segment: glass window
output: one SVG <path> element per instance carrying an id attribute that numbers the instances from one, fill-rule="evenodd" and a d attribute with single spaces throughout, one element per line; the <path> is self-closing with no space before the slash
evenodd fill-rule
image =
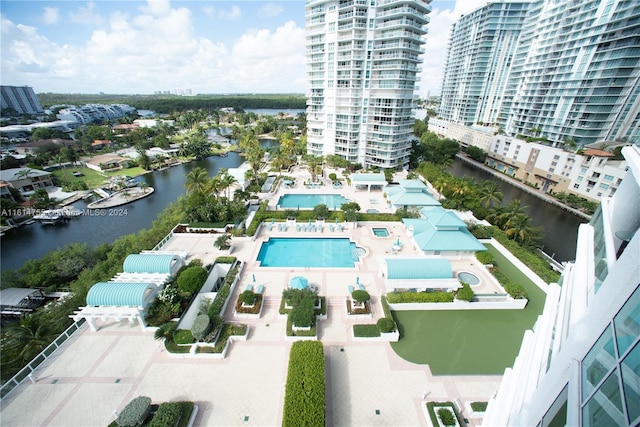
<path id="1" fill-rule="evenodd" d="M 618 375 L 616 369 L 607 379 L 587 403 L 583 408 L 582 425 L 594 427 L 605 426 L 617 426 L 626 425 L 623 414 Z"/>
<path id="2" fill-rule="evenodd" d="M 623 355 L 625 352 L 640 335 L 640 288 L 639 286 L 615 317 L 614 320 L 614 325 L 616 333 L 616 338 L 619 354 Z"/>
<path id="3" fill-rule="evenodd" d="M 613 181 L 614 177 L 610 175 L 606 175 L 605 173 L 604 178 L 604 180 L 607 181 Z"/>
<path id="4" fill-rule="evenodd" d="M 621 364 L 621 369 L 626 403 L 629 420 L 629 424 L 635 424 L 634 422 L 640 415 L 640 344 L 638 344 L 624 359 Z"/>
<path id="5" fill-rule="evenodd" d="M 566 426 L 567 408 L 568 391 L 568 387 L 566 385 L 560 394 L 556 399 L 542 419 L 541 426 L 544 427 L 562 427 Z"/>
<path id="6" fill-rule="evenodd" d="M 614 365 L 616 359 L 613 341 L 613 336 L 611 326 L 609 326 L 603 333 L 582 361 L 581 366 L 582 388 L 582 398 L 585 399 L 607 374 Z"/>

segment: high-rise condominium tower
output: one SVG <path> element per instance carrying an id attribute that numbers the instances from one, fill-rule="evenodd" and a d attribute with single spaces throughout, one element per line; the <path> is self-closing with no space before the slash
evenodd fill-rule
<path id="1" fill-rule="evenodd" d="M 640 16 L 638 1 L 622 0 L 573 0 L 567 1 L 541 0 L 528 3 L 501 2 L 489 4 L 461 18 L 453 27 L 442 89 L 443 101 L 439 114 L 444 119 L 466 124 L 480 122 L 501 124 L 507 133 L 546 137 L 549 141 L 563 143 L 571 140 L 580 145 L 603 141 L 640 141 Z"/>
<path id="2" fill-rule="evenodd" d="M 0 88 L 1 98 L 1 109 L 10 108 L 19 113 L 34 114 L 40 114 L 44 112 L 42 107 L 32 87 L 24 86 L 1 86 Z"/>
<path id="3" fill-rule="evenodd" d="M 448 46 L 448 52 L 443 81 L 439 115 L 447 120 L 469 125 L 479 122 L 494 123 L 502 106 L 507 91 L 508 79 L 524 19 L 530 3 L 524 2 L 490 3 L 464 16 L 452 26 Z"/>
<path id="4" fill-rule="evenodd" d="M 307 116 L 308 153 L 315 155 L 337 154 L 352 162 L 385 168 L 399 168 L 408 164 L 413 134 L 412 104 L 423 47 L 431 0 L 307 0 L 305 9 L 308 82 L 309 86 Z"/>

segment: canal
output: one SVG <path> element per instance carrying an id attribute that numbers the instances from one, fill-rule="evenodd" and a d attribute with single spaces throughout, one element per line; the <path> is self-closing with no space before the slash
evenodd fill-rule
<path id="1" fill-rule="evenodd" d="M 112 242 L 118 237 L 137 232 L 142 229 L 149 228 L 159 213 L 184 193 L 185 175 L 195 167 L 204 167 L 211 176 L 215 176 L 221 168 L 229 168 L 238 167 L 244 160 L 236 153 L 230 153 L 225 157 L 212 156 L 203 160 L 179 165 L 162 171 L 158 171 L 140 176 L 137 180 L 145 182 L 156 190 L 151 196 L 117 208 L 110 214 L 107 209 L 104 216 L 95 216 L 83 215 L 73 219 L 64 224 L 53 226 L 46 226 L 36 223 L 8 231 L 1 239 L 1 270 L 20 268 L 27 260 L 40 258 L 48 252 L 75 242 L 86 242 L 90 247 Z M 71 205 L 77 209 L 83 210 L 89 202 L 79 201 Z"/>
<path id="2" fill-rule="evenodd" d="M 473 177 L 477 184 L 483 180 L 493 180 L 500 185 L 504 196 L 503 205 L 515 199 L 519 199 L 531 219 L 534 226 L 542 226 L 544 236 L 541 243 L 545 252 L 561 262 L 575 259 L 577 231 L 579 225 L 588 221 L 540 199 L 520 189 L 494 177 L 489 173 L 456 159 L 450 170 L 456 177 Z"/>

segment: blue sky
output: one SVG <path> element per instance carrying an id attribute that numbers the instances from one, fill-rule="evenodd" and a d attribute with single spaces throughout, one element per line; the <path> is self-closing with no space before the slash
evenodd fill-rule
<path id="1" fill-rule="evenodd" d="M 195 93 L 305 93 L 304 1 L 190 1 L 148 0 L 41 1 L 1 0 L 1 33 L 0 82 L 4 85 L 29 85 L 37 92 L 146 94 L 177 89 L 190 89 Z M 449 27 L 460 15 L 486 3 L 486 0 L 467 0 L 445 1 L 433 0 L 419 95 L 439 93 Z"/>

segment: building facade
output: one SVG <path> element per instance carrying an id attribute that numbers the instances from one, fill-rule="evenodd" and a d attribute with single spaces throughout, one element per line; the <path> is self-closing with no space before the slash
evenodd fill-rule
<path id="1" fill-rule="evenodd" d="M 469 125 L 480 123 L 495 123 L 505 98 L 508 85 L 508 80 L 522 27 L 530 2 L 497 2 L 488 4 L 464 16 L 452 26 L 448 43 L 448 51 L 443 80 L 439 116 L 449 121 Z"/>
<path id="2" fill-rule="evenodd" d="M 490 401 L 482 424 L 488 426 L 542 426 L 559 425 L 582 426 L 636 426 L 640 421 L 640 262 L 640 215 L 640 146 L 634 145 L 622 149 L 629 168 L 615 195 L 604 199 L 589 223 L 580 225 L 575 261 L 567 264 L 558 284 L 550 284 L 543 311 L 532 330 L 526 331 L 521 348 L 512 368 L 506 370 L 499 391 Z"/>
<path id="3" fill-rule="evenodd" d="M 604 141 L 637 143 L 640 139 L 640 9 L 636 2 L 625 0 L 603 0 L 569 1 L 540 0 L 525 4 L 502 2 L 487 5 L 460 19 L 452 29 L 442 94 L 443 99 L 439 114 L 444 119 L 467 124 L 481 122 L 499 124 L 510 136 L 520 134 L 544 138 L 553 143 L 573 143 L 582 146 Z M 526 15 L 520 9 L 509 22 L 513 38 L 508 40 L 483 34 L 478 29 L 493 22 L 489 11 L 502 10 L 513 3 L 526 8 Z M 502 68 L 494 69 L 488 66 L 497 60 L 502 52 L 509 52 Z M 475 23 L 482 17 L 488 24 Z"/>
<path id="4" fill-rule="evenodd" d="M 421 62 L 431 0 L 307 0 L 305 8 L 306 25 L 307 79 L 309 88 L 307 114 L 307 153 L 319 156 L 337 154 L 354 163 L 385 168 L 399 168 L 408 165 L 413 131 L 412 103 Z"/>
<path id="5" fill-rule="evenodd" d="M 32 87 L 24 86 L 3 86 L 0 86 L 1 110 L 9 108 L 14 110 L 18 113 L 25 114 L 43 114 L 44 111 Z"/>

